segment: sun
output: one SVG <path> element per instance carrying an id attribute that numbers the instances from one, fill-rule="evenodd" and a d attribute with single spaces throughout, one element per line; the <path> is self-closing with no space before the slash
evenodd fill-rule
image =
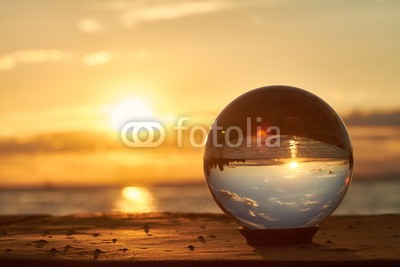
<path id="1" fill-rule="evenodd" d="M 109 111 L 109 119 L 110 125 L 113 129 L 118 130 L 126 123 L 130 121 L 135 121 L 133 120 L 141 121 L 152 117 L 152 112 L 148 105 L 144 100 L 136 98 L 130 98 L 125 100 L 111 107 Z"/>

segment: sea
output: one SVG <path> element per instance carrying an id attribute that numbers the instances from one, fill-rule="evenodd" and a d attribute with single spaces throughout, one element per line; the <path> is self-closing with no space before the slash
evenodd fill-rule
<path id="1" fill-rule="evenodd" d="M 133 186 L 120 187 L 62 188 L 8 189 L 0 189 L 0 215 L 23 214 L 41 214 L 66 215 L 79 213 L 116 212 L 129 212 L 133 213 L 152 212 L 179 212 L 202 213 L 223 213 L 212 197 L 205 183 L 187 185 Z M 400 214 L 400 180 L 353 180 L 344 199 L 333 214 L 340 215 L 363 215 Z"/>

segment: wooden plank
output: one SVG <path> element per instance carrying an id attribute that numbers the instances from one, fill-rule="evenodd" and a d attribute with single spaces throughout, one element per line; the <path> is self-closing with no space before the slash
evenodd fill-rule
<path id="1" fill-rule="evenodd" d="M 166 213 L 130 214 L 116 213 L 105 213 L 103 214 L 85 214 L 66 216 L 51 216 L 35 217 L 31 220 L 16 220 L 0 227 L 0 266 L 9 266 L 35 260 L 43 264 L 56 265 L 74 263 L 90 266 L 94 261 L 97 265 L 116 261 L 123 266 L 127 264 L 160 264 L 164 263 L 183 264 L 190 262 L 195 264 L 206 263 L 222 264 L 221 262 L 251 263 L 275 265 L 289 264 L 346 263 L 344 262 L 376 264 L 400 264 L 400 215 L 362 216 L 336 216 L 328 218 L 321 226 L 312 243 L 308 244 L 272 246 L 249 246 L 237 230 L 238 225 L 227 216 L 222 214 L 188 214 Z"/>

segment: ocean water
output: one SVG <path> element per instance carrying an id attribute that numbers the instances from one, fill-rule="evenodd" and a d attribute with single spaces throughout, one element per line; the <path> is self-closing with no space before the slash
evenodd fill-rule
<path id="1" fill-rule="evenodd" d="M 204 212 L 221 213 L 222 211 L 214 201 L 205 183 L 182 186 L 161 186 L 147 187 L 73 188 L 33 189 L 0 189 L 0 214 L 45 214 L 64 215 L 76 213 L 121 211 L 126 212 L 191 212 L 200 213 Z M 400 214 L 400 181 L 388 180 L 377 180 L 373 181 L 353 180 L 343 201 L 333 214 L 342 215 L 356 214 L 360 215 L 383 214 Z"/>
<path id="2" fill-rule="evenodd" d="M 231 214 L 240 224 L 250 228 L 280 228 L 307 227 L 317 224 L 335 210 L 341 202 L 351 181 L 353 165 L 351 151 L 349 147 L 344 148 L 328 143 L 303 137 L 288 135 L 281 135 L 277 145 L 270 146 L 262 143 L 257 136 L 247 137 L 246 142 L 242 142 L 237 147 L 227 146 L 216 146 L 210 145 L 205 148 L 204 167 L 208 186 L 218 205 L 227 213 Z"/>
<path id="3" fill-rule="evenodd" d="M 259 158 L 256 165 L 249 160 L 244 163 L 230 164 L 224 168 L 211 168 L 207 177 L 209 187 L 218 204 L 222 209 L 236 217 L 240 224 L 252 228 L 277 228 L 308 227 L 318 223 L 333 212 L 340 203 L 348 188 L 351 170 L 349 160 L 345 158 L 326 158 L 310 159 L 291 158 L 287 159 L 281 159 L 271 162 L 267 160 L 263 163 Z"/>

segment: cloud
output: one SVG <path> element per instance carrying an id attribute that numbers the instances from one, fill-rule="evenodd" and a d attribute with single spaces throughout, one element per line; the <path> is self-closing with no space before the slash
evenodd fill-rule
<path id="1" fill-rule="evenodd" d="M 121 15 L 121 20 L 123 24 L 127 27 L 131 27 L 136 25 L 137 23 L 144 22 L 164 20 L 169 20 L 181 18 L 190 16 L 203 14 L 216 12 L 221 10 L 226 9 L 232 5 L 227 2 L 215 1 L 198 1 L 194 2 L 184 1 L 186 2 L 181 2 L 167 5 L 163 4 L 155 5 L 141 5 L 135 4 L 134 6 L 130 6 L 127 10 L 123 11 Z"/>
<path id="2" fill-rule="evenodd" d="M 11 70 L 21 64 L 41 63 L 50 62 L 72 62 L 75 58 L 81 59 L 84 64 L 88 66 L 93 66 L 105 64 L 118 57 L 129 60 L 140 61 L 150 60 L 154 57 L 154 53 L 146 48 L 136 50 L 120 52 L 103 50 L 105 51 L 99 51 L 82 55 L 73 53 L 72 52 L 54 49 L 44 50 L 46 49 L 38 50 L 20 50 L 12 52 L 8 54 L 0 55 L 0 71 L 4 71 Z"/>
<path id="3" fill-rule="evenodd" d="M 124 147 L 121 144 L 108 135 L 96 132 L 80 132 L 77 131 L 73 132 L 64 132 L 34 135 L 26 138 L 0 138 L 0 154 L 21 154 L 44 153 L 75 152 L 94 152 L 102 150 L 106 151 L 120 149 Z"/>
<path id="4" fill-rule="evenodd" d="M 19 64 L 39 63 L 48 62 L 68 62 L 72 61 L 73 57 L 72 53 L 67 51 L 52 49 L 54 50 L 24 50 L 16 51 L 6 55 L 0 56 L 0 71 L 11 70 Z"/>
<path id="5" fill-rule="evenodd" d="M 374 112 L 366 114 L 358 112 L 354 112 L 348 116 L 344 117 L 344 121 L 349 125 L 362 125 L 385 126 L 400 126 L 400 109 L 395 110 L 383 112 Z"/>
<path id="6" fill-rule="evenodd" d="M 98 20 L 91 18 L 84 18 L 78 22 L 78 26 L 79 30 L 85 33 L 93 34 L 100 33 L 103 29 L 103 28 L 99 22 Z"/>
<path id="7" fill-rule="evenodd" d="M 320 202 L 316 200 L 304 200 L 303 203 L 303 205 L 308 206 L 313 205 L 321 203 Z"/>
<path id="8" fill-rule="evenodd" d="M 279 221 L 279 219 L 275 218 L 270 215 L 269 215 L 266 213 L 258 213 L 257 215 L 269 221 Z"/>
<path id="9" fill-rule="evenodd" d="M 92 53 L 90 54 L 86 54 L 83 58 L 84 65 L 91 66 L 101 65 L 109 62 L 113 57 L 112 53 L 108 51 L 101 51 L 99 52 Z"/>
<path id="10" fill-rule="evenodd" d="M 243 198 L 239 196 L 235 193 L 231 192 L 230 191 L 221 189 L 220 192 L 224 197 L 231 199 L 238 202 L 242 203 L 248 207 L 258 207 L 258 206 L 257 202 L 249 198 Z"/>
<path id="11" fill-rule="evenodd" d="M 17 63 L 13 56 L 7 55 L 5 55 L 0 57 L 0 71 L 9 70 L 15 67 L 16 63 Z"/>
<path id="12" fill-rule="evenodd" d="M 49 61 L 71 61 L 72 59 L 72 54 L 69 52 L 64 51 L 60 50 L 30 50 L 26 51 L 19 51 L 15 52 L 15 57 L 19 62 L 26 63 L 37 63 Z"/>
<path id="13" fill-rule="evenodd" d="M 244 9 L 254 7 L 261 7 L 265 6 L 272 7 L 280 5 L 286 1 L 282 0 L 255 0 L 246 2 L 239 0 L 210 0 L 206 1 L 200 0 L 174 0 L 166 1 L 162 0 L 146 1 L 129 1 L 121 0 L 119 1 L 106 1 L 100 4 L 98 2 L 92 9 L 111 12 L 113 18 L 117 17 L 119 21 L 124 27 L 131 28 L 141 23 L 165 20 L 173 20 L 193 16 L 216 13 L 227 10 L 238 9 Z M 97 26 L 101 26 L 98 21 L 90 18 L 86 18 L 79 22 L 81 30 L 91 33 L 98 32 Z"/>
<path id="14" fill-rule="evenodd" d="M 270 199 L 269 197 L 269 201 L 274 204 L 276 204 L 282 206 L 294 207 L 298 206 L 298 203 L 294 201 L 290 202 L 286 201 L 283 201 L 275 197 L 271 197 Z"/>

